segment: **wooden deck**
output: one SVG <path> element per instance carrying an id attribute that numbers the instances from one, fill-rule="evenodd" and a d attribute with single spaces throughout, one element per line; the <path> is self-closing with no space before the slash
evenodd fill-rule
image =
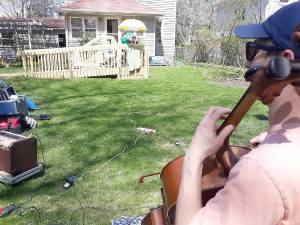
<path id="1" fill-rule="evenodd" d="M 98 77 L 115 76 L 119 79 L 144 79 L 149 77 L 149 68 L 148 51 L 146 47 L 142 46 L 129 46 L 116 44 L 114 45 L 99 45 L 68 48 L 45 49 L 35 50 L 26 50 L 22 52 L 23 66 L 25 70 L 25 76 L 30 77 L 53 79 L 87 78 L 94 77 Z"/>

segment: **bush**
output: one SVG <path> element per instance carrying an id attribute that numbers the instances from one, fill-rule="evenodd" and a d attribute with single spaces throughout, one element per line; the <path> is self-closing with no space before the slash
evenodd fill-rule
<path id="1" fill-rule="evenodd" d="M 204 28 L 199 30 L 195 31 L 195 41 L 193 44 L 195 47 L 194 57 L 196 62 L 211 62 L 215 61 L 215 55 L 220 45 L 215 33 L 212 29 Z"/>
<path id="2" fill-rule="evenodd" d="M 245 63 L 245 43 L 246 42 L 241 39 L 240 39 L 233 36 L 229 37 L 224 37 L 220 39 L 221 53 L 221 58 L 222 64 L 226 65 L 237 66 L 243 66 Z"/>
<path id="3" fill-rule="evenodd" d="M 226 36 L 220 37 L 214 30 L 205 28 L 195 32 L 195 39 L 192 43 L 176 49 L 176 59 L 183 60 L 188 63 L 210 63 L 234 66 L 244 67 L 245 61 L 245 41 L 234 36 Z"/>
<path id="4" fill-rule="evenodd" d="M 245 71 L 245 69 L 238 67 L 230 66 L 218 65 L 203 63 L 201 63 L 197 65 L 201 66 L 200 67 L 205 69 L 209 78 L 218 80 L 231 79 L 245 79 L 243 78 Z"/>

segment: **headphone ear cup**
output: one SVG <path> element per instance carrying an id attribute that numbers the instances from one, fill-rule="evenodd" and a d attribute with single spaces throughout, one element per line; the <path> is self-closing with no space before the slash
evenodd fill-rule
<path id="1" fill-rule="evenodd" d="M 283 79 L 287 77 L 288 77 L 291 72 L 291 67 L 292 69 L 291 63 L 288 59 L 280 56 L 276 57 L 275 57 L 269 62 L 268 69 L 268 75 L 276 79 Z"/>

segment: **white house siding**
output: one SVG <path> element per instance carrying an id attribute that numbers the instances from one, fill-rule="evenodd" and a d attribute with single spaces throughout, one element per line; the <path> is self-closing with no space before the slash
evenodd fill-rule
<path id="1" fill-rule="evenodd" d="M 157 10 L 163 14 L 159 19 L 161 22 L 161 26 L 162 32 L 161 30 L 162 38 L 162 45 L 156 44 L 155 49 L 156 47 L 156 53 L 159 54 L 163 53 L 163 55 L 171 60 L 174 60 L 175 44 L 175 37 L 176 15 L 176 0 L 137 0 L 140 2 L 156 10 Z"/>
<path id="2" fill-rule="evenodd" d="M 299 0 L 290 0 L 286 2 L 278 0 L 269 0 L 267 5 L 266 8 L 265 14 L 265 18 L 267 18 L 279 9 L 284 6 L 292 3 L 297 1 Z"/>

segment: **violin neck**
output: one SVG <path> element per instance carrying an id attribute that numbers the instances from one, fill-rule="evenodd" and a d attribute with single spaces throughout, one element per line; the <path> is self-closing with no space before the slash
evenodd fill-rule
<path id="1" fill-rule="evenodd" d="M 217 130 L 217 134 L 219 134 L 226 126 L 231 125 L 235 126 L 236 127 L 238 126 L 240 122 L 251 107 L 255 102 L 257 98 L 257 96 L 253 91 L 252 93 L 251 87 L 249 87 L 239 101 L 226 119 L 222 124 Z"/>
<path id="2" fill-rule="evenodd" d="M 227 118 L 217 130 L 217 134 L 219 134 L 225 127 L 229 125 L 234 125 L 236 128 L 240 122 L 245 115 L 251 107 L 255 102 L 257 98 L 257 95 L 252 90 L 251 86 L 249 86 L 249 87 L 236 105 Z M 231 169 L 233 165 L 230 158 L 230 156 L 229 137 L 227 137 L 224 143 L 222 148 L 216 153 L 216 157 L 218 161 L 224 170 L 226 175 L 228 175 L 230 170 Z"/>

